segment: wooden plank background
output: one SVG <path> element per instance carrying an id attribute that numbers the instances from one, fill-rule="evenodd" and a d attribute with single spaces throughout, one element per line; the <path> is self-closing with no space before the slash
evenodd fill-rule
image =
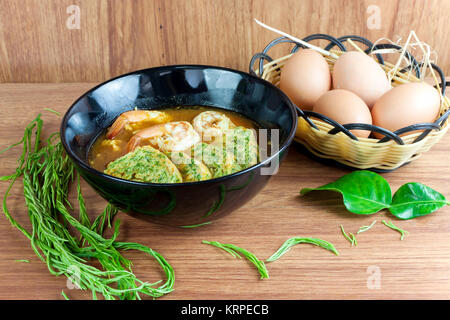
<path id="1" fill-rule="evenodd" d="M 248 71 L 248 62 L 253 54 L 262 50 L 266 44 L 277 36 L 253 23 L 254 17 L 272 26 L 301 37 L 314 33 L 326 33 L 336 36 L 352 34 L 361 35 L 373 41 L 385 37 L 395 40 L 399 36 L 406 38 L 410 30 L 415 30 L 419 37 L 433 48 L 438 56 L 438 63 L 448 75 L 450 70 L 449 53 L 450 37 L 448 25 L 449 0 L 302 0 L 277 1 L 269 0 L 168 0 L 0 0 L 0 82 L 97 82 L 132 70 L 161 65 L 190 63 L 219 65 Z M 80 9 L 80 29 L 68 29 L 65 24 L 71 15 L 66 8 L 71 5 L 78 5 Z M 380 9 L 381 29 L 369 29 L 367 21 L 373 14 L 367 11 L 370 5 L 376 5 Z"/>

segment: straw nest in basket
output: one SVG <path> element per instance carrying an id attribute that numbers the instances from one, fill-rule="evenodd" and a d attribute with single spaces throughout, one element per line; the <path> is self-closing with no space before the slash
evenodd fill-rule
<path id="1" fill-rule="evenodd" d="M 379 171 L 390 171 L 417 159 L 444 136 L 448 129 L 448 117 L 450 113 L 450 101 L 445 95 L 445 89 L 448 84 L 443 73 L 439 67 L 432 62 L 432 53 L 429 47 L 420 41 L 412 31 L 405 43 L 401 45 L 390 41 L 386 43 L 375 42 L 374 44 L 364 38 L 356 36 L 347 36 L 336 38 L 323 34 L 311 35 L 301 40 L 261 24 L 265 27 L 283 35 L 267 45 L 263 52 L 255 54 L 250 63 L 250 72 L 278 86 L 280 82 L 280 75 L 286 63 L 298 49 L 308 47 L 313 49 L 322 54 L 328 63 L 331 73 L 339 56 L 345 52 L 344 42 L 348 43 L 352 50 L 356 50 L 374 57 L 385 72 L 393 87 L 412 82 L 422 82 L 427 77 L 439 94 L 441 99 L 439 115 L 433 123 L 420 123 L 397 130 L 393 132 L 373 125 L 349 124 L 340 124 L 326 116 L 298 108 L 299 118 L 295 141 L 301 144 L 316 157 L 333 160 L 341 164 L 358 169 L 371 169 Z M 294 44 L 290 54 L 274 60 L 268 55 L 268 51 L 275 46 L 283 43 Z M 357 138 L 349 130 L 360 129 L 367 130 L 381 134 L 385 138 Z M 329 40 L 329 45 L 323 49 L 310 44 L 309 41 L 318 39 Z M 392 63 L 386 62 L 383 56 L 397 54 L 398 58 Z M 368 48 L 363 50 L 355 41 L 362 43 Z M 412 54 L 416 51 L 420 52 L 420 60 Z M 257 61 L 259 65 L 255 67 Z"/>

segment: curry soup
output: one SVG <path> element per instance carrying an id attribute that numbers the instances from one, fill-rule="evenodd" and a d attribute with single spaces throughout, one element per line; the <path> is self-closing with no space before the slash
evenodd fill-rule
<path id="1" fill-rule="evenodd" d="M 155 120 L 149 122 L 145 119 L 139 122 L 142 113 L 140 109 L 133 113 L 134 123 L 127 120 L 121 123 L 120 118 L 134 112 L 127 112 L 118 117 L 112 126 L 98 137 L 91 147 L 88 159 L 91 166 L 96 169 L 111 175 L 130 180 L 146 182 L 172 183 L 205 180 L 236 172 L 255 164 L 258 160 L 257 138 L 255 133 L 259 127 L 256 123 L 237 113 L 217 108 L 200 106 L 183 106 L 154 110 L 149 110 L 145 112 L 157 112 L 159 117 Z M 237 166 L 233 161 L 233 152 L 239 157 L 243 153 L 243 149 L 238 147 L 235 151 L 231 150 L 219 152 L 217 146 L 203 141 L 202 128 L 198 126 L 198 119 L 204 115 L 212 115 L 220 117 L 220 121 L 227 120 L 230 124 L 230 130 L 223 130 L 223 132 L 230 132 L 230 136 L 234 139 L 243 133 L 246 143 L 253 140 L 250 160 Z M 210 155 L 199 161 L 194 160 L 194 156 L 184 149 L 182 154 L 155 142 L 155 139 L 135 139 L 138 134 L 152 131 L 162 125 L 183 124 L 189 127 L 186 132 L 186 136 L 176 141 L 188 142 L 189 150 L 195 150 Z M 175 166 L 168 159 L 181 156 L 188 159 L 192 155 L 189 165 L 178 165 L 174 160 Z M 190 141 L 189 136 L 201 136 L 200 140 Z M 224 155 L 218 160 L 211 156 L 219 153 Z M 204 126 L 215 126 L 218 124 L 211 122 L 207 123 L 203 122 Z M 138 141 L 135 147 L 129 147 L 133 139 Z M 156 172 L 152 169 L 159 166 L 163 169 Z M 174 132 L 179 129 L 174 126 Z M 111 131 L 115 131 L 112 138 Z M 175 149 L 176 145 L 170 146 Z"/>

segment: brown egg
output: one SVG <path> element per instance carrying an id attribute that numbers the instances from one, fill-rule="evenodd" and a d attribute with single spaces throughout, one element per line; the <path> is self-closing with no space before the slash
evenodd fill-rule
<path id="1" fill-rule="evenodd" d="M 404 127 L 415 124 L 435 121 L 438 115 L 440 108 L 440 96 L 437 90 L 433 87 L 425 83 L 407 83 L 394 88 L 387 92 L 377 101 L 372 109 L 373 124 L 392 131 L 395 131 Z M 384 136 L 379 134 L 375 134 L 376 137 L 380 138 Z"/>
<path id="2" fill-rule="evenodd" d="M 369 109 L 362 99 L 355 94 L 349 91 L 340 89 L 336 89 L 328 92 L 321 96 L 314 105 L 313 111 L 322 114 L 343 125 L 351 123 L 359 123 L 372 124 L 372 118 Z M 367 130 L 351 130 L 350 132 L 358 137 L 367 138 L 371 132 Z"/>
<path id="3" fill-rule="evenodd" d="M 367 105 L 371 109 L 377 100 L 387 91 L 391 88 L 390 84 L 384 71 L 377 62 L 367 55 L 356 51 L 349 51 L 342 54 L 334 64 L 333 73 L 333 88 L 349 90 L 359 96 Z"/>
<path id="4" fill-rule="evenodd" d="M 297 52 L 290 58 L 282 69 L 280 77 L 280 88 L 291 100 L 295 104 L 302 109 L 311 110 L 314 104 L 321 95 L 330 90 L 331 82 L 331 76 L 328 64 L 323 56 L 319 53 L 311 49 L 302 49 Z"/>

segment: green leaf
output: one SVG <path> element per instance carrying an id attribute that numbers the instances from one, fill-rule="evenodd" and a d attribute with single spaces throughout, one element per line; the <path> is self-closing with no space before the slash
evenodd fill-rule
<path id="1" fill-rule="evenodd" d="M 342 177 L 336 181 L 316 188 L 305 188 L 300 191 L 301 195 L 314 191 L 325 190 L 338 192 L 343 195 L 344 204 L 348 211 L 358 214 L 372 214 L 386 208 L 389 208 L 392 200 L 392 196 L 390 187 L 387 181 L 382 176 L 370 171 L 363 170 L 353 172 Z"/>
<path id="2" fill-rule="evenodd" d="M 389 210 L 393 215 L 400 219 L 410 219 L 429 214 L 446 205 L 447 201 L 443 195 L 429 187 L 420 183 L 414 183 L 407 183 L 400 187 L 394 195 L 392 203 Z"/>

